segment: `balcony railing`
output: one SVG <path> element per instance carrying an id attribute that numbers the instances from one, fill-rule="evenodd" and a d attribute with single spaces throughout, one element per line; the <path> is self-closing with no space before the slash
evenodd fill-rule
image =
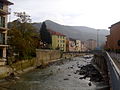
<path id="1" fill-rule="evenodd" d="M 5 29 L 5 23 L 0 23 L 0 27 L 4 27 Z"/>
<path id="2" fill-rule="evenodd" d="M 0 17 L 0 27 L 6 28 L 5 27 L 5 17 L 1 16 Z"/>
<path id="3" fill-rule="evenodd" d="M 7 10 L 3 8 L 5 7 L 4 6 L 3 3 L 0 2 L 0 15 L 6 15 L 11 13 Z"/>
<path id="4" fill-rule="evenodd" d="M 5 34 L 1 33 L 0 34 L 0 45 L 5 45 Z"/>
<path id="5" fill-rule="evenodd" d="M 0 9 L 3 9 L 3 3 L 0 2 Z"/>

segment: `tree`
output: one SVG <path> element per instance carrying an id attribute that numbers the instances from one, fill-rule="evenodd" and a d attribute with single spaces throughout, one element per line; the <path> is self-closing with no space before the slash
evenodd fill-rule
<path id="1" fill-rule="evenodd" d="M 28 15 L 24 12 L 14 12 L 15 16 L 19 17 L 18 18 L 17 20 L 22 23 L 27 23 L 25 22 L 30 23 L 31 21 L 30 16 Z"/>
<path id="2" fill-rule="evenodd" d="M 40 37 L 43 43 L 45 44 L 49 44 L 49 46 L 52 42 L 51 36 L 49 31 L 47 30 L 45 22 L 43 22 L 40 29 Z"/>
<path id="3" fill-rule="evenodd" d="M 29 23 L 30 17 L 30 15 L 28 19 L 27 14 L 26 16 L 25 12 L 21 13 L 15 13 L 15 14 L 18 18 L 18 19 L 8 24 L 8 26 L 10 29 L 8 32 L 8 36 L 10 36 L 9 41 L 8 39 L 8 44 L 11 45 L 12 48 L 14 52 L 19 54 L 20 58 L 19 56 L 19 59 L 25 59 L 30 57 L 34 55 L 35 55 L 36 51 L 37 46 L 38 47 L 39 40 L 38 36 L 39 37 L 38 33 L 36 32 L 34 27 L 33 27 L 31 23 Z"/>

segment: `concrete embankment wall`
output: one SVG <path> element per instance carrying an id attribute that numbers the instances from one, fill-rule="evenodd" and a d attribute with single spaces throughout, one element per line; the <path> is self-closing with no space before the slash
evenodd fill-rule
<path id="1" fill-rule="evenodd" d="M 0 66 L 0 78 L 3 78 L 10 75 L 10 73 L 14 73 L 13 72 L 17 74 L 20 73 L 21 73 L 27 70 L 28 69 L 30 68 L 28 67 L 33 67 L 30 69 L 35 68 L 35 64 L 36 58 L 34 58 L 30 60 L 26 60 L 18 61 L 18 62 L 11 64 L 13 65 Z"/>
<path id="2" fill-rule="evenodd" d="M 107 63 L 105 57 L 101 55 L 97 54 L 94 55 L 93 63 L 97 65 L 97 66 L 103 74 L 106 74 L 107 72 L 106 73 L 107 69 Z"/>
<path id="3" fill-rule="evenodd" d="M 113 60 L 113 59 L 109 54 L 107 51 L 105 54 L 106 61 L 107 59 L 107 64 L 109 73 L 110 81 L 110 85 L 112 89 L 113 90 L 120 90 L 120 70 L 114 61 L 116 60 Z"/>
<path id="4" fill-rule="evenodd" d="M 12 69 L 8 66 L 0 66 L 0 78 L 3 78 L 9 75 L 9 73 L 13 72 L 12 71 Z"/>
<path id="5" fill-rule="evenodd" d="M 35 64 L 36 58 L 34 58 L 30 60 L 25 60 L 19 61 L 15 63 L 14 62 L 11 66 L 10 64 L 10 68 L 11 68 L 15 71 L 22 71 L 27 68 L 30 67 L 35 67 Z"/>
<path id="6" fill-rule="evenodd" d="M 45 65 L 50 63 L 51 62 L 58 61 L 56 60 L 71 58 L 77 56 L 83 55 L 85 54 L 71 53 L 64 53 L 60 51 L 56 50 L 47 50 L 37 49 L 36 52 L 36 58 L 34 58 L 30 60 L 25 60 L 19 61 L 15 63 L 11 64 L 13 65 L 5 66 L 1 66 L 0 69 L 0 78 L 2 78 L 8 76 L 9 74 L 13 72 L 17 73 L 21 73 L 30 69 L 27 68 L 33 67 L 32 69 L 37 67 L 41 65 Z"/>
<path id="7" fill-rule="evenodd" d="M 48 63 L 54 61 L 52 60 L 56 60 L 62 58 L 62 52 L 57 50 L 47 50 L 37 49 L 36 52 L 36 66 L 38 66 L 48 64 Z"/>
<path id="8" fill-rule="evenodd" d="M 37 49 L 36 52 L 36 66 L 45 65 L 51 62 L 56 61 L 60 59 L 65 59 L 74 57 L 83 55 L 85 54 L 79 53 L 64 53 L 58 50 L 47 50 Z"/>
<path id="9" fill-rule="evenodd" d="M 108 84 L 109 83 L 109 79 L 108 72 L 107 62 L 105 57 L 103 53 L 102 52 L 100 53 L 96 53 L 94 56 L 93 61 L 92 59 L 92 63 L 96 68 L 96 70 L 97 68 L 102 75 L 104 79 L 104 82 L 105 80 Z"/>
<path id="10" fill-rule="evenodd" d="M 102 51 L 100 51 L 98 52 L 93 53 L 95 54 L 93 61 L 92 60 L 93 65 L 96 65 L 98 69 L 101 73 L 106 81 L 109 83 L 110 89 L 111 90 L 120 90 L 120 69 L 119 68 L 114 61 L 116 60 L 110 56 L 108 52 Z"/>

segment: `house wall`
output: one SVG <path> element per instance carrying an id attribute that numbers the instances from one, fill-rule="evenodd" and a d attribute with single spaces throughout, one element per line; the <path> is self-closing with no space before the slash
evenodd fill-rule
<path id="1" fill-rule="evenodd" d="M 120 40 L 120 23 L 117 23 L 113 25 L 110 27 L 110 34 L 107 38 L 107 46 L 106 44 L 107 49 L 112 49 L 113 50 L 120 49 L 120 46 L 118 46 L 118 40 Z"/>
<path id="2" fill-rule="evenodd" d="M 52 35 L 52 49 L 54 49 L 54 50 L 58 48 L 63 51 L 66 52 L 66 37 L 64 36 Z"/>
<path id="3" fill-rule="evenodd" d="M 0 10 L 1 13 L 0 16 L 5 18 L 5 24 L 4 22 L 5 26 L 6 27 L 1 26 L 0 29 L 0 33 L 5 34 L 5 39 L 4 37 L 5 41 L 5 44 L 1 44 L 0 47 L 3 51 L 2 51 L 1 55 L 2 53 L 2 57 L 0 59 L 0 65 L 5 65 L 6 58 L 6 54 L 7 42 L 7 29 L 8 15 L 8 5 L 7 4 L 3 4 L 3 9 Z"/>
<path id="4" fill-rule="evenodd" d="M 76 52 L 81 51 L 81 41 L 80 40 L 76 40 L 76 51 L 78 51 Z"/>

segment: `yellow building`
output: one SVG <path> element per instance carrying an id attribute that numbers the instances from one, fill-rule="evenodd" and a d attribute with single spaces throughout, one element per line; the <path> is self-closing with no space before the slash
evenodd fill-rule
<path id="1" fill-rule="evenodd" d="M 66 36 L 58 32 L 55 32 L 51 30 L 49 30 L 50 33 L 52 37 L 52 49 L 60 50 L 66 52 Z"/>
<path id="2" fill-rule="evenodd" d="M 7 20 L 8 22 L 7 17 L 8 13 L 9 14 L 8 10 L 8 6 L 14 4 L 6 0 L 0 0 L 0 65 L 5 65 L 6 59 L 7 61 L 6 56 L 6 49 L 8 45 L 7 44 L 7 29 L 8 31 L 7 26 Z"/>

